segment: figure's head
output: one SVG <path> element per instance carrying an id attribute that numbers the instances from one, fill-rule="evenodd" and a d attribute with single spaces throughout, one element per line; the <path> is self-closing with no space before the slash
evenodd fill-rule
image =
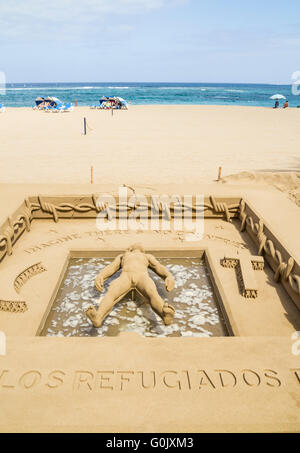
<path id="1" fill-rule="evenodd" d="M 127 248 L 127 251 L 132 252 L 136 250 L 138 250 L 143 253 L 145 253 L 145 251 L 142 245 L 138 243 L 136 243 Z"/>

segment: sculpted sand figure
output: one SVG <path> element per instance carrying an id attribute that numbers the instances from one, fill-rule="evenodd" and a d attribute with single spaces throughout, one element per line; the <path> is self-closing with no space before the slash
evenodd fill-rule
<path id="1" fill-rule="evenodd" d="M 103 321 L 113 308 L 115 304 L 119 301 L 130 291 L 135 289 L 141 294 L 149 300 L 152 308 L 162 319 L 166 325 L 172 324 L 175 312 L 174 308 L 162 299 L 158 292 L 155 284 L 147 271 L 149 266 L 156 274 L 165 279 L 166 290 L 170 291 L 174 289 L 174 278 L 167 268 L 160 264 L 156 258 L 150 254 L 146 254 L 143 248 L 140 244 L 134 244 L 126 250 L 126 252 L 117 256 L 113 262 L 107 266 L 100 272 L 95 281 L 95 285 L 98 290 L 102 292 L 104 285 L 104 281 L 113 275 L 120 269 L 122 269 L 121 275 L 111 283 L 106 294 L 102 299 L 98 311 L 92 305 L 86 310 L 86 314 L 92 322 L 95 327 L 100 327 Z"/>

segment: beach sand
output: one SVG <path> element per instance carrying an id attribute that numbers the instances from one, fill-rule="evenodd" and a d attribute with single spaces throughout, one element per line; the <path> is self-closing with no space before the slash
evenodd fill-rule
<path id="1" fill-rule="evenodd" d="M 300 248 L 299 237 L 300 211 L 298 207 L 300 190 L 299 125 L 300 111 L 242 107 L 186 106 L 134 106 L 128 111 L 111 112 L 77 108 L 72 113 L 48 114 L 30 109 L 8 109 L 0 118 L 0 221 L 3 250 L 7 252 L 0 264 L 1 298 L 3 305 L 26 302 L 29 309 L 23 313 L 1 312 L 0 321 L 8 335 L 9 354 L 4 358 L 1 389 L 3 410 L 0 416 L 0 432 L 111 432 L 254 432 L 299 432 L 299 371 L 299 357 L 293 352 L 291 340 L 299 329 L 298 293 L 289 283 L 299 281 Z M 212 280 L 216 283 L 221 306 L 234 328 L 234 337 L 197 338 L 144 338 L 133 332 L 123 332 L 116 338 L 45 338 L 37 336 L 50 308 L 70 256 L 89 256 L 122 251 L 137 240 L 150 252 L 198 253 L 204 250 Z M 184 231 L 98 231 L 93 198 L 88 198 L 95 216 L 80 219 L 79 206 L 85 217 L 87 194 L 116 193 L 122 184 L 127 184 L 139 194 L 205 194 L 210 204 L 215 200 L 246 200 L 249 204 L 246 231 L 240 231 L 241 221 L 226 222 L 218 213 L 205 221 L 203 238 Z M 245 251 L 253 256 L 258 254 L 261 239 L 278 259 L 276 271 L 268 265 L 271 257 L 263 250 L 266 265 L 264 272 L 255 271 L 258 285 L 258 298 L 248 300 L 241 295 L 235 271 L 222 267 L 221 262 L 226 254 L 235 257 Z M 15 235 L 30 219 L 24 200 L 41 194 L 41 218 L 33 220 L 20 239 Z M 155 388 L 135 385 L 143 371 L 155 373 Z M 55 206 L 64 201 L 69 217 L 55 222 Z M 100 370 L 122 380 L 107 381 Z M 88 123 L 87 137 L 82 134 L 84 116 Z M 90 184 L 90 165 L 94 165 L 94 185 Z M 232 389 L 228 376 L 239 376 Z M 284 275 L 288 269 L 291 274 L 274 279 L 278 269 Z M 218 372 L 226 373 L 226 384 L 219 380 Z M 222 166 L 222 179 L 217 183 L 218 166 Z M 208 375 L 218 385 L 209 388 Z M 47 195 L 52 200 L 47 207 Z"/>
<path id="2" fill-rule="evenodd" d="M 290 200 L 300 207 L 300 172 L 272 172 L 243 172 L 227 176 L 228 177 L 223 178 L 221 182 L 231 184 L 229 185 L 241 184 L 245 185 L 249 188 L 252 187 L 256 187 L 262 184 L 273 187 L 286 194 Z"/>
<path id="3" fill-rule="evenodd" d="M 226 176 L 234 173 L 260 171 L 299 171 L 300 113 L 299 109 L 279 110 L 251 107 L 217 106 L 152 106 L 133 106 L 127 111 L 114 111 L 113 117 L 110 111 L 92 110 L 86 107 L 77 107 L 73 112 L 61 114 L 46 113 L 26 108 L 7 108 L 6 112 L 0 115 L 0 145 L 1 167 L 0 183 L 66 183 L 81 184 L 90 182 L 90 166 L 94 166 L 94 183 L 107 183 L 155 185 L 155 184 L 211 182 L 217 178 L 218 167 L 222 165 L 222 175 Z M 87 118 L 87 136 L 83 135 L 83 117 Z"/>

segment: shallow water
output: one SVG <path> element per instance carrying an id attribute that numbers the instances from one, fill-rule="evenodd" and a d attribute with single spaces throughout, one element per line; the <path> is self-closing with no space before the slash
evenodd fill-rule
<path id="1" fill-rule="evenodd" d="M 220 315 L 204 261 L 190 258 L 159 258 L 160 262 L 167 267 L 175 279 L 175 288 L 170 294 L 166 291 L 163 280 L 150 270 L 149 271 L 157 286 L 159 292 L 163 299 L 173 305 L 176 311 L 173 325 L 165 326 L 160 318 L 151 308 L 148 302 L 136 293 L 130 293 L 118 303 L 104 321 L 100 328 L 94 328 L 84 312 L 92 304 L 97 308 L 99 299 L 105 294 L 109 285 L 113 279 L 118 277 L 120 272 L 105 282 L 104 292 L 99 293 L 94 286 L 95 278 L 102 268 L 112 261 L 107 258 L 74 258 L 70 261 L 63 281 L 48 317 L 42 335 L 51 336 L 115 336 L 124 331 L 133 331 L 148 337 L 176 337 L 180 336 L 201 337 L 222 336 L 227 335 L 223 319 Z"/>

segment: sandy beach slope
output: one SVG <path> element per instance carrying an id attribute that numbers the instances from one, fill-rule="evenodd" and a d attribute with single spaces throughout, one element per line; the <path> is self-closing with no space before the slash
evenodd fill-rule
<path id="1" fill-rule="evenodd" d="M 0 183 L 90 183 L 90 165 L 94 166 L 94 183 L 165 184 L 173 182 L 180 184 L 206 182 L 216 179 L 218 166 L 222 166 L 223 175 L 246 171 L 299 171 L 300 113 L 299 109 L 279 110 L 251 107 L 217 106 L 153 106 L 132 106 L 129 111 L 115 111 L 113 117 L 109 111 L 90 110 L 86 107 L 78 107 L 73 112 L 61 114 L 45 113 L 26 108 L 8 108 L 5 113 L 0 115 L 0 146 L 1 168 Z M 83 120 L 86 116 L 88 126 L 87 135 L 83 136 Z"/>

